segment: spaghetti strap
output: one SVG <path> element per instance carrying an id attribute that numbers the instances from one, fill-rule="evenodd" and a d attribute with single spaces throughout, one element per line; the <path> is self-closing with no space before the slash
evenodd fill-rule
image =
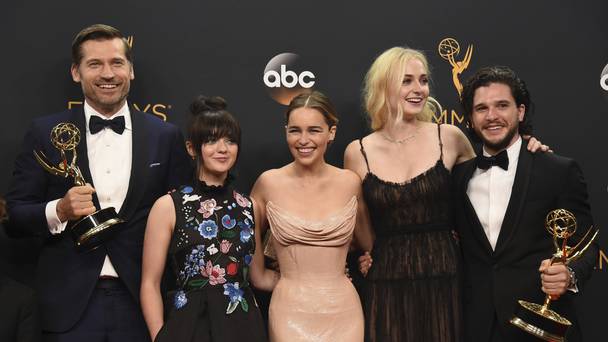
<path id="1" fill-rule="evenodd" d="M 370 171 L 370 169 L 366 152 L 365 151 L 362 142 L 362 138 L 359 139 L 360 146 L 360 150 L 364 158 L 367 168 L 368 174 Z"/>
<path id="2" fill-rule="evenodd" d="M 440 149 L 440 160 L 444 161 L 443 160 L 443 144 L 441 138 L 441 131 L 440 129 L 441 123 L 439 123 L 437 124 L 438 130 L 439 145 Z"/>

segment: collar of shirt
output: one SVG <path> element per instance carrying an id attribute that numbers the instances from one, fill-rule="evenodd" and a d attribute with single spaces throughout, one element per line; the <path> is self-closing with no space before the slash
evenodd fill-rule
<path id="1" fill-rule="evenodd" d="M 507 149 L 506 148 L 509 161 L 509 165 L 507 169 L 512 170 L 512 167 L 516 167 L 518 163 L 520 148 L 521 150 L 522 140 L 521 136 L 512 144 Z M 484 146 L 483 151 L 483 155 L 488 157 L 492 156 L 486 150 Z"/>
<path id="2" fill-rule="evenodd" d="M 124 116 L 125 120 L 125 130 L 131 131 L 132 127 L 130 115 L 130 111 L 126 100 L 124 104 L 115 114 L 108 118 L 98 112 L 85 101 L 84 106 L 85 121 L 86 133 L 90 135 L 89 126 L 90 116 L 98 116 L 104 119 L 110 120 L 116 117 L 120 116 Z"/>

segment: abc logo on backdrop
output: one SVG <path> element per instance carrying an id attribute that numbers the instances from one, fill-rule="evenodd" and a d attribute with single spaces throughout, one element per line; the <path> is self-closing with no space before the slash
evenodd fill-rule
<path id="1" fill-rule="evenodd" d="M 600 85 L 604 92 L 604 97 L 607 101 L 608 99 L 608 64 L 607 64 L 602 71 L 600 78 Z"/>
<path id="2" fill-rule="evenodd" d="M 303 62 L 299 55 L 292 53 L 282 53 L 273 57 L 266 65 L 263 76 L 263 81 L 271 97 L 277 102 L 284 105 L 288 105 L 292 98 L 305 91 L 313 87 L 315 83 L 315 76 L 313 72 L 309 70 Z"/>

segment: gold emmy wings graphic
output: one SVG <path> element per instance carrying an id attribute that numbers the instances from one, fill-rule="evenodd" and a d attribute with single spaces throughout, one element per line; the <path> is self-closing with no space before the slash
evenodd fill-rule
<path id="1" fill-rule="evenodd" d="M 438 52 L 440 56 L 449 62 L 452 67 L 452 77 L 453 83 L 460 97 L 462 92 L 463 87 L 461 82 L 459 76 L 463 71 L 467 69 L 471 60 L 472 55 L 473 51 L 473 45 L 469 45 L 466 51 L 464 58 L 460 61 L 456 61 L 454 57 L 460 53 L 460 45 L 456 39 L 452 38 L 445 38 L 439 43 L 438 48 Z"/>
<path id="2" fill-rule="evenodd" d="M 127 44 L 128 44 L 130 48 L 133 48 L 134 38 L 134 36 L 133 35 L 126 37 Z"/>
<path id="3" fill-rule="evenodd" d="M 60 160 L 57 166 L 53 165 L 44 153 L 40 151 L 33 151 L 35 157 L 39 164 L 48 172 L 54 175 L 66 178 L 72 177 L 76 186 L 81 186 L 86 184 L 81 171 L 76 164 L 77 158 L 76 148 L 80 141 L 81 137 L 79 129 L 71 123 L 60 123 L 51 129 L 50 138 L 51 142 L 54 147 L 59 150 L 60 156 Z M 118 228 L 117 224 L 125 222 L 117 216 L 117 214 L 114 207 L 110 207 L 99 210 L 79 220 L 70 226 L 69 230 L 75 242 L 76 248 L 80 251 L 84 251 L 96 248 L 113 234 Z M 68 165 L 68 157 L 67 153 L 73 154 Z"/>
<path id="4" fill-rule="evenodd" d="M 460 61 L 456 60 L 461 50 L 459 42 L 453 38 L 445 38 L 440 41 L 437 48 L 438 54 L 444 59 L 449 62 L 452 67 L 452 81 L 460 99 L 463 87 L 459 77 L 469 66 L 473 53 L 473 44 L 468 45 L 464 58 Z M 446 109 L 441 112 L 439 117 L 434 118 L 435 122 L 451 123 L 449 124 L 463 123 L 464 119 L 464 116 L 460 115 L 453 109 L 449 111 L 450 116 L 448 118 L 448 110 Z"/>
<path id="5" fill-rule="evenodd" d="M 545 341 L 552 341 L 563 342 L 568 329 L 572 324 L 570 321 L 549 308 L 550 302 L 559 298 L 559 296 L 555 296 L 547 295 L 543 304 L 541 305 L 522 300 L 518 300 L 519 306 L 510 322 L 519 328 Z M 551 264 L 560 263 L 567 265 L 581 257 L 598 235 L 599 230 L 590 227 L 585 234 L 575 246 L 571 247 L 567 245 L 567 240 L 574 235 L 577 229 L 577 225 L 575 217 L 572 213 L 564 209 L 555 209 L 548 213 L 545 222 L 545 227 L 549 233 L 553 236 L 553 242 L 556 250 L 551 259 Z"/>

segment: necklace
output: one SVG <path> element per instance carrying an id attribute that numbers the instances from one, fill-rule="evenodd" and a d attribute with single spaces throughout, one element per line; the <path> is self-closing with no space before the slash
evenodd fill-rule
<path id="1" fill-rule="evenodd" d="M 415 138 L 418 133 L 419 129 L 419 126 L 413 133 L 406 137 L 401 139 L 394 139 L 384 132 L 380 132 L 383 138 L 392 143 L 401 144 L 407 143 L 408 142 L 414 138 Z"/>

